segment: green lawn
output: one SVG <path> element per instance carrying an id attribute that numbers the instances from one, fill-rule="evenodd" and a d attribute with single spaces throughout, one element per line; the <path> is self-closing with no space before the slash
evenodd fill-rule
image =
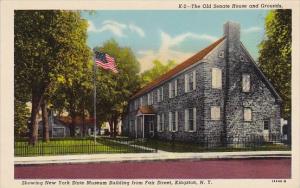
<path id="1" fill-rule="evenodd" d="M 33 156 L 56 155 L 74 154 L 103 153 L 129 153 L 150 152 L 138 148 L 123 144 L 117 143 L 111 140 L 104 138 L 98 138 L 96 145 L 93 139 L 64 139 L 52 140 L 47 143 L 40 141 L 34 146 L 29 146 L 27 141 L 15 141 L 15 156 Z"/>
<path id="2" fill-rule="evenodd" d="M 208 148 L 206 147 L 200 146 L 196 144 L 192 143 L 188 143 L 178 142 L 176 141 L 173 143 L 169 141 L 150 139 L 146 139 L 148 140 L 140 141 L 136 142 L 137 145 L 140 145 L 152 148 L 155 148 L 159 150 L 171 152 L 224 152 L 245 151 L 271 151 L 269 150 L 276 151 L 290 151 L 292 147 L 288 146 L 279 144 L 265 144 L 260 146 L 250 147 L 213 147 Z"/>

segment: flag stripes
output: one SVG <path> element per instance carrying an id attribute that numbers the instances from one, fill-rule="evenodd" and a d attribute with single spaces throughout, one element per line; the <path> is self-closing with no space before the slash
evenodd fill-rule
<path id="1" fill-rule="evenodd" d="M 107 70 L 110 70 L 114 72 L 114 73 L 118 73 L 117 67 L 116 66 L 115 59 L 107 54 L 106 53 L 98 52 L 95 57 L 95 62 L 97 66 Z"/>

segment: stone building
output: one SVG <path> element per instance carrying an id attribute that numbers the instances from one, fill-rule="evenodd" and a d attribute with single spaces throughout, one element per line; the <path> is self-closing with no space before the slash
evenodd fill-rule
<path id="1" fill-rule="evenodd" d="M 240 24 L 232 22 L 228 22 L 224 24 L 224 36 L 144 87 L 132 96 L 129 102 L 127 114 L 123 117 L 123 134 L 133 137 L 141 138 L 154 137 L 160 139 L 183 141 L 200 143 L 206 140 L 215 144 L 231 143 L 241 138 L 260 136 L 267 140 L 270 135 L 276 135 L 280 134 L 280 126 L 281 98 L 259 68 L 246 49 L 240 40 Z"/>

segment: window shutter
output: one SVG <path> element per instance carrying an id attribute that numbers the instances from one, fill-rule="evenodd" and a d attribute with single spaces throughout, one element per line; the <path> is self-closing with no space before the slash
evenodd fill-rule
<path id="1" fill-rule="evenodd" d="M 185 93 L 188 92 L 188 74 L 185 74 L 185 82 L 184 80 Z"/>
<path id="2" fill-rule="evenodd" d="M 196 131 L 196 108 L 193 108 L 193 131 Z"/>
<path id="3" fill-rule="evenodd" d="M 175 124 L 176 126 L 175 131 L 178 131 L 178 111 L 176 111 L 175 114 Z"/>
<path id="4" fill-rule="evenodd" d="M 176 79 L 174 84 L 174 88 L 175 92 L 174 91 L 175 94 L 173 95 L 177 96 L 177 79 Z"/>
<path id="5" fill-rule="evenodd" d="M 161 130 L 164 131 L 165 130 L 164 117 L 164 112 L 161 116 L 162 125 Z"/>
<path id="6" fill-rule="evenodd" d="M 160 115 L 157 115 L 157 131 L 161 131 L 160 122 Z"/>
<path id="7" fill-rule="evenodd" d="M 161 101 L 165 100 L 164 99 L 164 88 L 162 86 L 161 91 L 162 94 L 161 95 Z"/>
<path id="8" fill-rule="evenodd" d="M 185 118 L 184 116 L 185 124 L 185 129 L 184 127 L 185 131 L 188 131 L 188 122 L 189 116 L 188 109 L 185 109 Z"/>
<path id="9" fill-rule="evenodd" d="M 157 102 L 160 102 L 160 87 L 157 91 Z"/>
<path id="10" fill-rule="evenodd" d="M 173 113 L 169 112 L 169 131 L 173 130 L 172 129 L 172 114 Z"/>
<path id="11" fill-rule="evenodd" d="M 171 83 L 169 83 L 169 98 L 172 98 L 171 93 Z"/>
<path id="12" fill-rule="evenodd" d="M 197 89 L 196 88 L 196 70 L 194 70 L 193 73 L 193 90 Z"/>

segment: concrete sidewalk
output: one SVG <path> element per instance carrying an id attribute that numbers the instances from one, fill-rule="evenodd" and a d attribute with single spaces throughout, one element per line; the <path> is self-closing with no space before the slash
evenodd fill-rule
<path id="1" fill-rule="evenodd" d="M 15 165 L 47 164 L 61 164 L 72 163 L 70 164 L 79 163 L 89 163 L 110 162 L 114 162 L 143 161 L 176 160 L 182 160 L 187 159 L 192 160 L 215 159 L 238 159 L 261 158 L 291 158 L 291 151 L 258 151 L 236 152 L 219 152 L 197 153 L 182 153 L 164 152 L 160 151 L 156 153 L 135 153 L 113 154 L 96 154 L 74 155 L 52 156 L 26 157 L 14 157 Z"/>

